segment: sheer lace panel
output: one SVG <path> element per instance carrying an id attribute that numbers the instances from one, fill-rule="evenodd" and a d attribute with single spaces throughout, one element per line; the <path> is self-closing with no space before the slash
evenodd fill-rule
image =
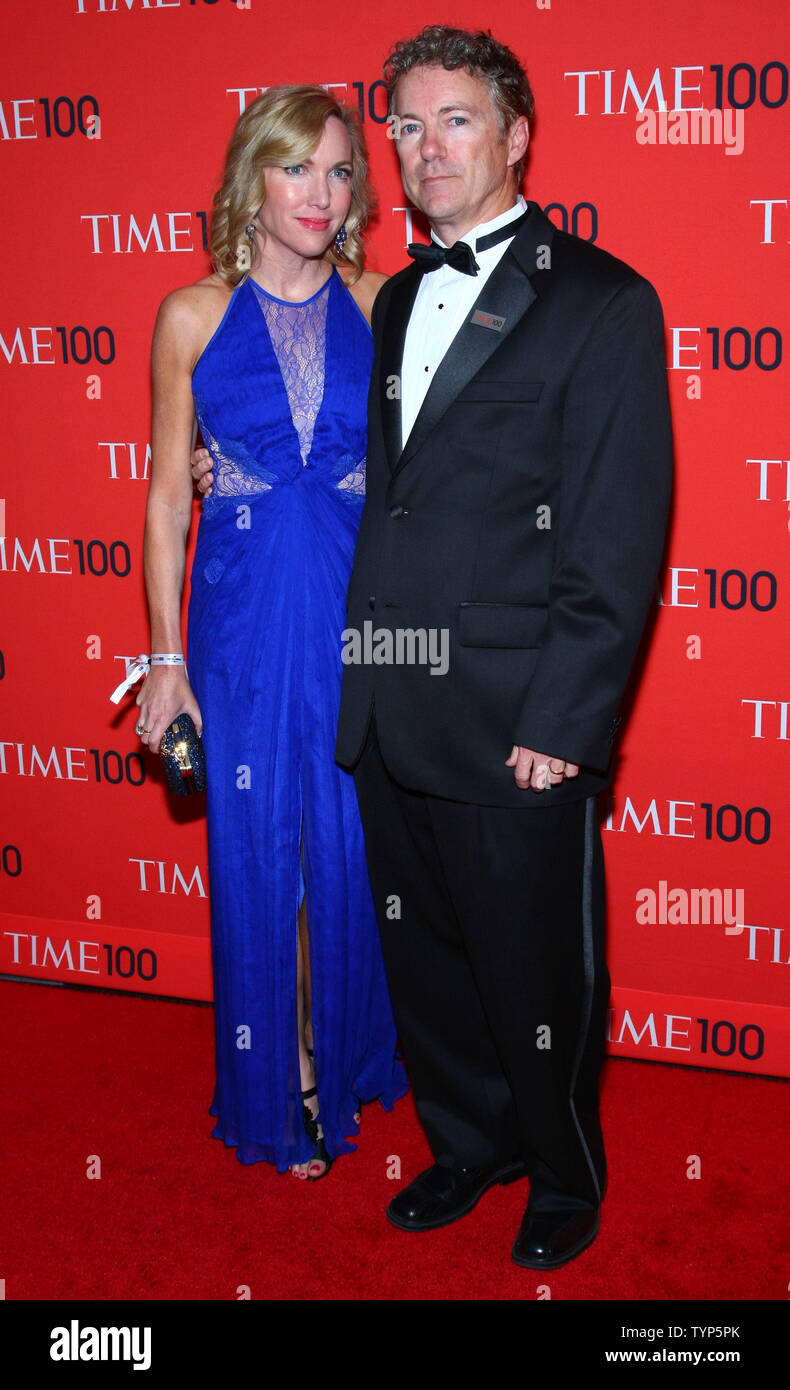
<path id="1" fill-rule="evenodd" d="M 320 292 L 305 303 L 288 303 L 272 298 L 253 281 L 249 280 L 263 312 L 286 389 L 294 426 L 298 434 L 303 464 L 310 453 L 315 422 L 323 399 L 326 320 L 330 279 Z"/>
<path id="2" fill-rule="evenodd" d="M 239 443 L 234 451 L 239 457 L 231 458 L 226 454 L 205 423 L 205 414 L 201 397 L 196 392 L 196 410 L 203 440 L 212 455 L 214 479 L 212 494 L 204 500 L 204 506 L 214 498 L 247 495 L 271 490 L 271 483 L 259 476 L 262 470 L 250 458 L 250 462 L 257 471 L 249 472 L 244 469 L 245 451 Z"/>
<path id="3" fill-rule="evenodd" d="M 336 460 L 333 470 L 335 477 L 339 479 L 335 485 L 337 489 L 355 497 L 365 497 L 365 474 L 366 456 L 359 460 L 355 460 L 351 454 L 344 454 Z"/>

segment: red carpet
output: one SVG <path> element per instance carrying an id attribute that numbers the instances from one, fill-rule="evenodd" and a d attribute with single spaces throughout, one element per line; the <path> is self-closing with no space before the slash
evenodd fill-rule
<path id="1" fill-rule="evenodd" d="M 310 1185 L 262 1164 L 244 1168 L 211 1132 L 213 1016 L 209 1007 L 1 981 L 5 1229 L 0 1265 L 7 1300 L 80 1299 L 235 1300 L 244 1284 L 253 1299 L 536 1300 L 539 1286 L 549 1284 L 552 1300 L 665 1299 L 787 1299 L 790 1274 L 786 1158 L 790 1141 L 787 1082 L 614 1059 L 605 1064 L 602 1107 L 610 1173 L 600 1236 L 576 1261 L 546 1276 L 516 1267 L 508 1255 L 528 1194 L 527 1182 L 491 1190 L 465 1219 L 441 1231 L 412 1236 L 392 1228 L 382 1214 L 397 1185 L 386 1177 L 392 1155 L 400 1157 L 404 1183 L 431 1162 L 409 1096 L 389 1115 L 378 1105 L 365 1106 L 358 1153 L 338 1159 L 327 1179 Z M 701 1178 L 686 1177 L 688 1156 L 700 1156 Z M 86 1178 L 91 1154 L 101 1159 L 101 1179 Z"/>

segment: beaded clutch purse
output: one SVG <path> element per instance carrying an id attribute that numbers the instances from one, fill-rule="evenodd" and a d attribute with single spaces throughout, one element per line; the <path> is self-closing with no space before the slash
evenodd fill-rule
<path id="1" fill-rule="evenodd" d="M 197 732 L 192 718 L 183 712 L 171 723 L 162 738 L 161 749 L 167 780 L 171 790 L 177 795 L 187 795 L 206 791 L 206 772 L 205 755 L 201 737 Z"/>

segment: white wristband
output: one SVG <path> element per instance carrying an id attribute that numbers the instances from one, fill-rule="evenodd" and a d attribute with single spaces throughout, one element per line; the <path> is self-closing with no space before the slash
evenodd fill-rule
<path id="1" fill-rule="evenodd" d="M 184 656 L 180 653 L 154 653 L 150 655 L 142 654 L 135 658 L 126 659 L 126 675 L 124 680 L 118 685 L 109 698 L 115 704 L 119 703 L 124 694 L 141 679 L 148 675 L 152 666 L 184 666 L 187 675 Z"/>

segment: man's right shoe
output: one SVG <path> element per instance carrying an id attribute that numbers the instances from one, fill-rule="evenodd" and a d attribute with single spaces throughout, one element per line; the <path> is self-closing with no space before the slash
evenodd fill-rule
<path id="1" fill-rule="evenodd" d="M 386 1211 L 387 1220 L 402 1230 L 421 1231 L 435 1229 L 451 1223 L 468 1213 L 487 1189 L 497 1184 L 506 1185 L 527 1175 L 527 1169 L 523 1160 L 515 1159 L 508 1164 L 493 1167 L 451 1168 L 435 1165 L 421 1174 L 391 1201 Z"/>
<path id="2" fill-rule="evenodd" d="M 511 1252 L 513 1260 L 518 1264 L 532 1269 L 545 1270 L 557 1268 L 574 1258 L 590 1245 L 598 1233 L 600 1222 L 600 1207 L 594 1209 L 566 1211 L 547 1215 L 533 1214 L 527 1209 Z"/>

